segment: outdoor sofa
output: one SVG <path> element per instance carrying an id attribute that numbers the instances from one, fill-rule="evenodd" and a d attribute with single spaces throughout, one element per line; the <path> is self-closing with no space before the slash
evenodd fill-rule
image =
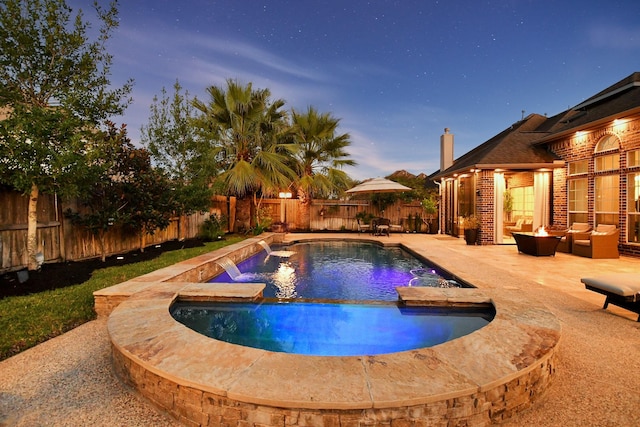
<path id="1" fill-rule="evenodd" d="M 586 289 L 605 295 L 606 297 L 603 309 L 607 308 L 609 303 L 613 304 L 639 314 L 637 321 L 640 322 L 640 275 L 637 273 L 612 273 L 612 274 L 589 278 L 582 278 L 581 282 L 585 284 Z"/>
<path id="2" fill-rule="evenodd" d="M 619 258 L 618 243 L 619 245 L 619 230 L 615 225 L 605 224 L 599 224 L 594 231 L 586 232 L 577 232 L 573 234 L 572 249 L 572 254 L 596 259 L 615 258 Z"/>
<path id="3" fill-rule="evenodd" d="M 516 232 L 533 232 L 533 219 L 519 218 L 513 226 L 507 226 L 506 229 L 509 234 Z"/>

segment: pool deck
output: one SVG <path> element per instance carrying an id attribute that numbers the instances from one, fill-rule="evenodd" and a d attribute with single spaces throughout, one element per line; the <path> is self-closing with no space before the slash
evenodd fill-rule
<path id="1" fill-rule="evenodd" d="M 593 260 L 560 253 L 553 257 L 534 257 L 518 253 L 515 246 L 466 246 L 463 239 L 435 235 L 393 234 L 374 238 L 385 243 L 406 242 L 416 251 L 463 279 L 487 289 L 494 289 L 508 293 L 518 302 L 543 304 L 562 324 L 562 337 L 558 354 L 557 371 L 551 386 L 532 407 L 501 424 L 511 426 L 636 425 L 640 425 L 640 323 L 635 322 L 637 315 L 614 306 L 602 311 L 604 296 L 585 290 L 579 277 L 615 272 L 636 272 L 640 275 L 640 259 L 622 257 L 615 260 Z M 119 382 L 111 370 L 111 353 L 105 320 L 99 319 L 0 363 L 0 426 L 57 425 L 177 425 L 174 421 L 158 413 L 141 398 Z M 286 240 L 371 236 L 322 234 L 286 234 Z"/>

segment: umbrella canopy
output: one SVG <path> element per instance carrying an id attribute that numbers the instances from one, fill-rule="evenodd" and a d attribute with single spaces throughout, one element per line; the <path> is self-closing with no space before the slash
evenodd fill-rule
<path id="1" fill-rule="evenodd" d="M 388 193 L 409 191 L 413 189 L 396 182 L 383 178 L 375 178 L 363 182 L 359 184 L 345 192 L 352 195 L 362 194 L 383 193 Z"/>

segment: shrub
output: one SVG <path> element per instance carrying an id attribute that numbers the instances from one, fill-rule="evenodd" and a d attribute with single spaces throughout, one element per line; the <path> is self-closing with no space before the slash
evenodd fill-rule
<path id="1" fill-rule="evenodd" d="M 201 237 L 205 240 L 212 241 L 221 240 L 224 236 L 227 225 L 227 220 L 225 216 L 221 215 L 213 214 L 204 222 L 201 228 Z"/>

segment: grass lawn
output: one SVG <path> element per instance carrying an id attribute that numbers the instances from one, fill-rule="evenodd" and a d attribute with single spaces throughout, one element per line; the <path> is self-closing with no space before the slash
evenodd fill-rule
<path id="1" fill-rule="evenodd" d="M 22 296 L 12 296 L 0 299 L 0 361 L 96 318 L 93 306 L 93 292 L 176 263 L 235 243 L 244 239 L 244 237 L 232 236 L 225 240 L 206 243 L 202 246 L 164 252 L 154 259 L 122 265 L 103 268 L 95 270 L 89 279 L 82 283 L 75 285 Z"/>

